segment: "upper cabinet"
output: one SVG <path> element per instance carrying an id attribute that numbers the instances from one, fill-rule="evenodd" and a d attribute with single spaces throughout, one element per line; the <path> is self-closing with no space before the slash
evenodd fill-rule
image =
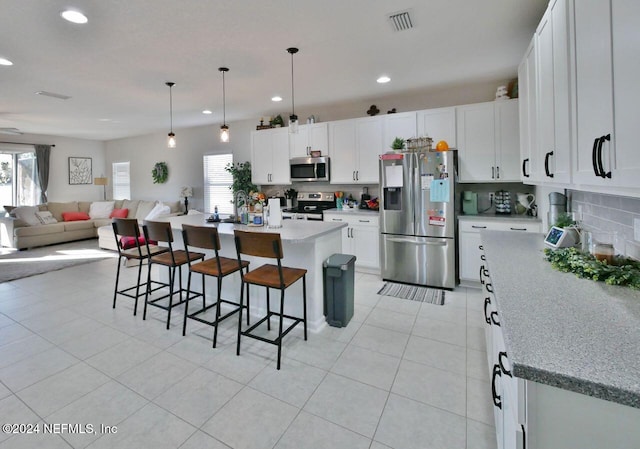
<path id="1" fill-rule="evenodd" d="M 331 183 L 354 184 L 375 184 L 379 183 L 378 166 L 378 156 L 386 151 L 383 147 L 383 122 L 382 117 L 363 118 L 337 121 L 329 123 L 329 154 L 331 158 Z"/>
<path id="2" fill-rule="evenodd" d="M 311 151 L 320 151 L 323 156 L 328 155 L 328 123 L 318 123 L 299 125 L 299 133 L 289 135 L 289 149 L 290 157 L 309 157 Z"/>
<path id="3" fill-rule="evenodd" d="M 459 182 L 512 182 L 520 180 L 520 166 L 518 104 L 518 100 L 504 100 L 499 101 L 462 106 L 456 108 L 457 136 L 457 145 L 459 152 Z"/>
<path id="4" fill-rule="evenodd" d="M 523 183 L 534 183 L 539 180 L 540 174 L 539 170 L 536 150 L 537 122 L 537 78 L 536 69 L 537 65 L 536 50 L 536 37 L 534 36 L 531 41 L 523 59 L 518 68 L 519 110 L 519 116 L 521 169 L 520 176 Z"/>
<path id="5" fill-rule="evenodd" d="M 383 144 L 380 150 L 380 154 L 384 153 L 387 151 L 391 150 L 393 141 L 397 137 L 404 139 L 415 138 L 416 136 L 417 125 L 416 120 L 416 111 L 412 112 L 396 113 L 383 116 L 383 123 L 384 131 Z"/>
<path id="6" fill-rule="evenodd" d="M 252 182 L 258 185 L 281 184 L 290 184 L 289 161 L 289 139 L 288 128 L 285 127 L 251 132 L 251 160 Z"/>
<path id="7" fill-rule="evenodd" d="M 417 114 L 417 136 L 427 136 L 432 138 L 434 146 L 438 141 L 445 140 L 450 148 L 457 148 L 456 131 L 456 116 L 454 107 L 442 108 L 418 111 Z"/>

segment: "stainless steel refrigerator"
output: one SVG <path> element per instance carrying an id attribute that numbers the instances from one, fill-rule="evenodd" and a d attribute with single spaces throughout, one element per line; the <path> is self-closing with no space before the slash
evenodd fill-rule
<path id="1" fill-rule="evenodd" d="M 451 289 L 455 288 L 457 276 L 456 269 L 456 208 L 457 151 L 452 150 L 444 152 L 411 152 L 381 155 L 380 163 L 381 196 L 380 219 L 381 274 L 384 280 Z"/>

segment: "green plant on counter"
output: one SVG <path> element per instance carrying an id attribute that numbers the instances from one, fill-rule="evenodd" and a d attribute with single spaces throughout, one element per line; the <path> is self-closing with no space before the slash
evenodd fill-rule
<path id="1" fill-rule="evenodd" d="M 628 258 L 616 256 L 613 263 L 610 265 L 605 262 L 597 260 L 593 255 L 579 251 L 576 247 L 553 250 L 546 247 L 544 251 L 547 260 L 551 263 L 552 267 L 558 271 L 572 273 L 581 278 L 590 279 L 604 282 L 609 285 L 614 285 L 627 286 L 635 290 L 640 290 L 640 262 Z"/>
<path id="2" fill-rule="evenodd" d="M 576 224 L 571 215 L 567 213 L 561 213 L 563 214 L 559 214 L 554 226 L 561 228 L 563 228 L 571 226 Z"/>
<path id="3" fill-rule="evenodd" d="M 233 193 L 234 199 L 237 192 L 240 191 L 244 191 L 247 195 L 253 191 L 257 191 L 258 187 L 252 183 L 251 174 L 251 163 L 247 161 L 242 163 L 230 163 L 224 169 L 231 174 L 233 178 L 233 181 L 230 187 Z"/>
<path id="4" fill-rule="evenodd" d="M 401 137 L 396 137 L 393 142 L 392 141 L 391 148 L 394 150 L 401 150 L 405 148 L 405 139 L 399 138 Z"/>
<path id="5" fill-rule="evenodd" d="M 286 190 L 285 189 L 284 194 L 286 199 L 293 199 L 297 197 L 297 192 L 295 189 L 291 188 Z"/>

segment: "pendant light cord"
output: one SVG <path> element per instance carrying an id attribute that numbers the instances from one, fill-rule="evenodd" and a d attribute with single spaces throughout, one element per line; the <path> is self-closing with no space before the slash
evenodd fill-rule
<path id="1" fill-rule="evenodd" d="M 223 83 L 223 125 L 227 126 L 226 125 L 226 98 L 225 79 L 225 71 L 222 71 Z"/>
<path id="2" fill-rule="evenodd" d="M 294 91 L 294 63 L 293 58 L 294 54 L 295 53 L 291 52 L 291 80 L 292 100 L 292 115 L 295 116 Z"/>
<path id="3" fill-rule="evenodd" d="M 173 83 L 167 83 L 169 84 L 170 92 L 170 132 L 173 133 L 172 128 L 172 91 Z"/>

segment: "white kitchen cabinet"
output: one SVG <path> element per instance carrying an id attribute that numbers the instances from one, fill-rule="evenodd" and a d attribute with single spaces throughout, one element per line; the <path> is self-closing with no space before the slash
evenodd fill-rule
<path id="1" fill-rule="evenodd" d="M 299 125 L 299 132 L 295 134 L 289 134 L 289 149 L 290 157 L 309 157 L 311 151 L 320 151 L 323 156 L 328 155 L 328 122 Z"/>
<path id="2" fill-rule="evenodd" d="M 456 108 L 457 135 L 457 145 L 459 152 L 459 166 L 460 182 L 511 182 L 520 180 L 520 168 L 518 103 L 515 99 L 461 106 Z"/>
<path id="3" fill-rule="evenodd" d="M 520 147 L 521 167 L 520 177 L 523 183 L 531 184 L 540 180 L 540 174 L 536 151 L 537 121 L 537 79 L 536 36 L 534 35 L 528 47 L 524 57 L 518 68 L 519 110 Z"/>
<path id="4" fill-rule="evenodd" d="M 417 130 L 416 112 L 406 112 L 404 113 L 396 113 L 383 116 L 383 125 L 384 129 L 383 146 L 380 150 L 380 154 L 381 154 L 392 149 L 391 145 L 396 137 L 399 137 L 403 139 L 415 138 Z"/>
<path id="5" fill-rule="evenodd" d="M 342 252 L 348 254 L 352 254 L 356 256 L 355 267 L 361 271 L 375 272 L 379 272 L 380 268 L 379 243 L 379 219 L 377 215 L 373 214 L 362 214 L 345 212 L 339 213 L 324 212 L 323 217 L 323 221 L 336 222 L 346 222 L 349 226 L 342 229 Z"/>
<path id="6" fill-rule="evenodd" d="M 450 148 L 457 148 L 456 131 L 456 117 L 455 108 L 451 107 L 417 111 L 417 121 L 418 125 L 417 136 L 427 136 L 432 138 L 434 147 L 440 140 L 445 140 Z"/>
<path id="7" fill-rule="evenodd" d="M 540 178 L 548 183 L 565 184 L 570 183 L 571 127 L 570 107 L 571 103 L 570 89 L 569 19 L 568 0 L 552 0 L 536 31 L 538 89 L 537 94 L 537 145 L 532 155 L 541 169 Z"/>
<path id="8" fill-rule="evenodd" d="M 256 185 L 283 184 L 290 184 L 289 159 L 289 139 L 288 128 L 275 128 L 267 130 L 252 131 L 251 136 L 251 159 L 252 181 Z"/>
<path id="9" fill-rule="evenodd" d="M 363 118 L 330 122 L 329 127 L 329 154 L 331 158 L 331 183 L 346 184 L 375 184 L 379 183 L 378 165 L 379 155 L 384 152 L 383 145 L 383 129 L 382 118 L 378 117 Z"/>
<path id="10" fill-rule="evenodd" d="M 483 230 L 509 231 L 516 232 L 541 232 L 541 223 L 533 220 L 522 220 L 505 218 L 503 219 L 497 219 L 493 218 L 488 220 L 481 217 L 475 218 L 466 217 L 460 220 L 458 226 L 459 248 L 459 276 L 461 283 L 476 285 L 480 278 L 480 269 L 483 264 L 481 260 L 482 255 L 480 233 Z"/>

